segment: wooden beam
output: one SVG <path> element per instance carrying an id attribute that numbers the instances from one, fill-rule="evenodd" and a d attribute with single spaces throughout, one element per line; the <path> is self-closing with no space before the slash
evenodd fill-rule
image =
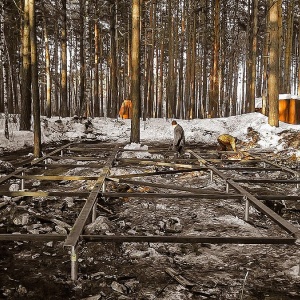
<path id="1" fill-rule="evenodd" d="M 89 180 L 97 180 L 98 178 L 98 176 L 67 176 L 49 175 L 26 175 L 24 176 L 16 175 L 13 177 L 20 179 L 34 180 L 38 180 L 43 181 L 43 180 L 56 181 L 61 181 L 63 180 L 68 181 Z"/>
<path id="2" fill-rule="evenodd" d="M 27 197 L 53 197 L 51 196 L 58 197 L 68 197 L 66 196 L 75 197 L 86 197 L 91 193 L 89 192 L 66 192 L 68 191 L 63 192 L 49 191 L 51 192 L 39 191 L 0 191 L 0 195 L 3 196 L 16 197 L 20 196 Z"/>

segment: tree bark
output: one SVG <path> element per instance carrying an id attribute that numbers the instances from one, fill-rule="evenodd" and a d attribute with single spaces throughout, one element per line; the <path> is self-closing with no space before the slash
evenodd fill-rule
<path id="1" fill-rule="evenodd" d="M 45 7 L 43 2 L 43 7 L 42 11 L 43 15 L 44 37 L 45 43 L 45 63 L 46 83 L 46 114 L 48 118 L 51 118 L 52 112 L 51 93 L 51 79 L 50 60 L 50 52 L 49 45 L 48 30 L 47 26 L 48 26 L 46 19 L 45 12 Z"/>
<path id="2" fill-rule="evenodd" d="M 141 103 L 140 90 L 140 8 L 141 10 L 140 4 L 140 0 L 132 0 L 132 44 L 131 48 L 132 50 L 131 54 L 132 58 L 131 85 L 132 114 L 131 125 L 131 137 L 130 139 L 132 143 L 140 143 L 140 107 Z"/>
<path id="3" fill-rule="evenodd" d="M 269 64 L 269 72 L 268 85 L 269 107 L 269 116 L 268 121 L 269 125 L 279 127 L 279 92 L 278 87 L 279 79 L 278 81 L 279 68 L 278 45 L 279 47 L 278 17 L 278 13 L 277 0 L 269 0 L 270 5 L 269 12 L 270 16 L 269 20 L 270 30 L 270 50 L 269 57 L 270 55 Z"/>
<path id="4" fill-rule="evenodd" d="M 68 92 L 67 81 L 67 23 L 66 4 L 66 0 L 62 0 L 62 19 L 61 40 L 61 116 L 63 117 L 67 117 L 68 115 L 68 97 L 67 90 Z"/>
<path id="5" fill-rule="evenodd" d="M 210 105 L 209 113 L 211 117 L 217 117 L 218 115 L 219 97 L 219 62 L 220 40 L 220 0 L 215 0 L 214 15 L 214 34 L 213 57 L 213 61 L 211 73 L 210 84 L 210 92 L 209 107 Z"/>
<path id="6" fill-rule="evenodd" d="M 24 18 L 22 46 L 22 90 L 21 92 L 22 96 L 20 122 L 20 130 L 25 130 L 29 131 L 31 128 L 31 80 L 30 57 L 30 38 L 29 15 L 29 0 L 24 0 Z"/>
<path id="7" fill-rule="evenodd" d="M 36 158 L 41 157 L 41 137 L 40 114 L 40 102 L 38 82 L 38 67 L 37 46 L 35 12 L 35 0 L 29 0 L 29 15 L 30 33 L 31 63 L 32 85 L 33 111 L 34 129 L 34 157 Z"/>

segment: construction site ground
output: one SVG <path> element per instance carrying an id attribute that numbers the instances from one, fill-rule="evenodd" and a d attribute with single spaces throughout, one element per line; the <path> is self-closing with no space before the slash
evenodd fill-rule
<path id="1" fill-rule="evenodd" d="M 124 145 L 92 142 L 73 145 L 35 165 L 25 150 L 4 155 L 1 159 L 14 165 L 14 170 L 2 174 L 2 178 L 22 167 L 28 168 L 24 176 L 26 185 L 21 189 L 22 176 L 16 175 L 0 184 L 0 235 L 6 236 L 0 242 L 0 299 L 106 299 L 134 299 L 143 300 L 166 299 L 240 299 L 247 300 L 260 299 L 277 300 L 300 299 L 300 248 L 293 234 L 286 231 L 268 216 L 250 204 L 248 220 L 245 220 L 245 199 L 221 178 L 204 167 L 213 166 L 229 180 L 233 179 L 245 190 L 265 204 L 295 228 L 300 230 L 299 189 L 299 165 L 265 152 L 256 152 L 254 157 L 232 160 L 221 160 L 218 151 L 203 145 L 187 145 L 186 156 L 177 159 L 166 145 L 154 144 L 140 149 L 124 149 Z M 105 186 L 98 195 L 94 219 L 86 224 L 76 246 L 78 267 L 75 281 L 71 272 L 72 255 L 70 247 L 66 246 L 65 238 L 59 239 L 13 240 L 15 235 L 53 235 L 68 237 L 83 208 L 89 193 L 94 190 L 97 179 L 103 172 L 103 168 L 96 164 L 105 164 L 115 148 L 119 149 L 106 177 Z M 128 241 L 113 238 L 122 237 L 170 237 L 170 242 Z M 21 195 L 20 191 L 41 192 L 55 192 L 45 196 Z M 216 238 L 216 243 L 209 239 L 203 242 L 188 242 L 189 237 L 201 237 Z M 294 171 L 294 175 L 273 165 L 265 166 L 266 160 Z M 252 238 L 269 239 L 270 243 L 254 243 Z M 46 153 L 50 153 L 61 146 L 53 145 L 47 148 Z M 177 241 L 171 237 L 187 237 L 187 242 Z M 268 195 L 277 196 L 276 201 L 268 201 Z M 120 193 L 117 198 L 109 193 Z M 33 176 L 50 176 L 41 179 Z M 93 234 L 101 240 L 92 239 Z M 227 197 L 226 193 L 238 196 Z M 229 238 L 224 242 L 219 241 L 223 238 Z M 196 194 L 208 195 L 202 198 Z M 245 168 L 239 172 L 235 168 Z M 281 202 L 280 196 L 287 199 Z"/>

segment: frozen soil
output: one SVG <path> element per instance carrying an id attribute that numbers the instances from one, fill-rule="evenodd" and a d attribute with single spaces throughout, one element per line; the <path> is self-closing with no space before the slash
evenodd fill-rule
<path id="1" fill-rule="evenodd" d="M 0 299 L 139 299 L 143 300 L 164 299 L 285 299 L 300 299 L 300 248 L 296 245 L 252 245 L 234 244 L 120 243 L 80 242 L 78 249 L 78 280 L 71 281 L 70 249 L 64 247 L 62 242 L 22 242 L 0 241 Z M 118 198 L 100 199 L 95 222 L 86 226 L 84 234 L 127 235 L 165 235 L 229 237 L 229 236 L 262 237 L 274 236 L 285 237 L 289 236 L 280 227 L 252 207 L 250 209 L 250 222 L 244 222 L 244 204 L 242 200 L 177 198 L 129 198 Z M 25 197 L 19 199 L 1 199 L 8 202 L 0 208 L 0 233 L 68 233 L 74 221 L 79 214 L 84 202 L 79 199 L 48 197 L 31 198 Z M 209 173 L 202 171 L 194 171 L 185 173 L 133 178 L 138 180 L 183 186 L 208 190 L 212 192 L 225 192 L 224 182 L 217 178 L 211 183 Z M 167 194 L 175 192 L 160 188 L 107 182 L 107 191 L 120 192 L 163 193 Z M 42 190 L 53 188 L 59 190 L 88 191 L 92 187 L 90 182 L 77 182 L 39 183 L 33 182 L 32 186 Z M 287 194 L 298 195 L 299 189 L 282 184 L 256 185 L 245 185 L 248 189 L 263 194 Z M 111 171 L 111 176 L 129 173 L 150 172 L 171 168 L 147 166 L 140 167 L 119 165 L 114 166 Z M 283 211 L 283 217 L 299 228 L 299 214 L 297 203 L 291 201 Z M 99 174 L 99 170 L 81 167 L 73 170 L 72 175 L 92 176 Z M 193 285 L 183 286 L 165 271 L 170 267 Z M 6 159 L 16 164 L 22 153 L 12 154 Z M 264 177 L 267 175 L 259 172 L 249 176 Z M 287 160 L 282 158 L 282 163 L 288 164 Z M 59 169 L 60 174 L 68 170 Z M 52 175 L 56 171 L 48 169 Z"/>

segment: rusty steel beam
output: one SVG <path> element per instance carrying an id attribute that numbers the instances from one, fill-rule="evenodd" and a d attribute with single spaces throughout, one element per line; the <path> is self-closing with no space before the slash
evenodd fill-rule
<path id="1" fill-rule="evenodd" d="M 220 171 L 214 166 L 211 165 L 201 157 L 199 155 L 192 151 L 189 152 L 197 158 L 198 158 L 200 162 L 208 166 L 212 172 L 216 174 L 221 178 L 224 180 L 232 187 L 241 194 L 243 194 L 247 200 L 249 200 L 253 206 L 266 215 L 283 229 L 288 232 L 294 235 L 295 237 L 300 238 L 300 233 L 299 229 L 284 219 L 263 203 L 259 200 L 253 195 L 242 187 L 236 182 L 232 179 L 224 174 Z"/>
<path id="2" fill-rule="evenodd" d="M 196 167 L 192 169 L 169 170 L 167 171 L 146 172 L 140 173 L 127 174 L 119 175 L 115 175 L 108 177 L 111 178 L 123 178 L 142 177 L 150 176 L 163 175 L 169 175 L 181 173 L 199 171 L 205 171 L 209 169 L 206 167 Z"/>
<path id="3" fill-rule="evenodd" d="M 201 194 L 205 193 L 210 194 L 214 194 L 217 192 L 213 190 L 209 190 L 201 188 L 190 188 L 182 186 L 173 185 L 169 184 L 164 184 L 148 182 L 143 181 L 131 180 L 124 179 L 120 178 L 122 179 L 116 179 L 112 180 L 115 181 L 119 183 L 134 184 L 132 185 L 145 186 L 156 187 L 166 189 L 176 190 L 185 191 L 198 194 L 200 193 Z M 226 192 L 223 193 L 226 194 Z"/>
<path id="4" fill-rule="evenodd" d="M 300 195 L 296 196 L 290 195 L 256 195 L 256 198 L 260 200 L 269 200 L 274 201 L 283 200 L 296 201 L 300 200 Z"/>
<path id="5" fill-rule="evenodd" d="M 102 172 L 98 178 L 96 183 L 93 188 L 85 203 L 68 236 L 64 244 L 65 247 L 69 246 L 73 248 L 77 246 L 78 241 L 85 225 L 92 211 L 93 207 L 97 201 L 99 194 L 105 181 L 107 175 L 109 174 L 110 168 L 114 161 L 118 151 L 119 145 L 117 145 L 113 150 L 106 163 L 104 168 L 103 168 Z"/>
<path id="6" fill-rule="evenodd" d="M 64 241 L 66 237 L 66 235 L 54 234 L 0 234 L 0 241 L 31 241 L 35 242 L 39 241 L 43 242 L 50 241 Z"/>
<path id="7" fill-rule="evenodd" d="M 107 198 L 109 197 L 114 198 L 124 197 L 131 198 L 174 198 L 183 199 L 187 198 L 189 199 L 193 198 L 198 199 L 240 199 L 244 196 L 240 194 L 216 193 L 209 194 L 205 193 L 197 193 L 199 194 L 191 193 L 180 193 L 128 193 L 106 192 L 108 193 L 101 193 L 101 196 Z"/>
<path id="8" fill-rule="evenodd" d="M 157 243 L 199 243 L 222 244 L 291 244 L 289 245 L 295 244 L 297 240 L 295 238 L 283 237 L 246 237 L 242 236 L 226 237 L 219 237 L 197 236 L 129 236 L 115 235 L 111 236 L 105 235 L 82 235 L 81 237 L 88 242 L 138 242 L 142 243 L 146 242 Z"/>
<path id="9" fill-rule="evenodd" d="M 276 183 L 293 184 L 295 184 L 300 183 L 300 179 L 281 179 L 263 178 L 251 178 L 253 179 L 247 178 L 243 178 L 245 179 L 231 179 L 236 182 L 247 183 L 269 183 L 267 184 Z"/>

